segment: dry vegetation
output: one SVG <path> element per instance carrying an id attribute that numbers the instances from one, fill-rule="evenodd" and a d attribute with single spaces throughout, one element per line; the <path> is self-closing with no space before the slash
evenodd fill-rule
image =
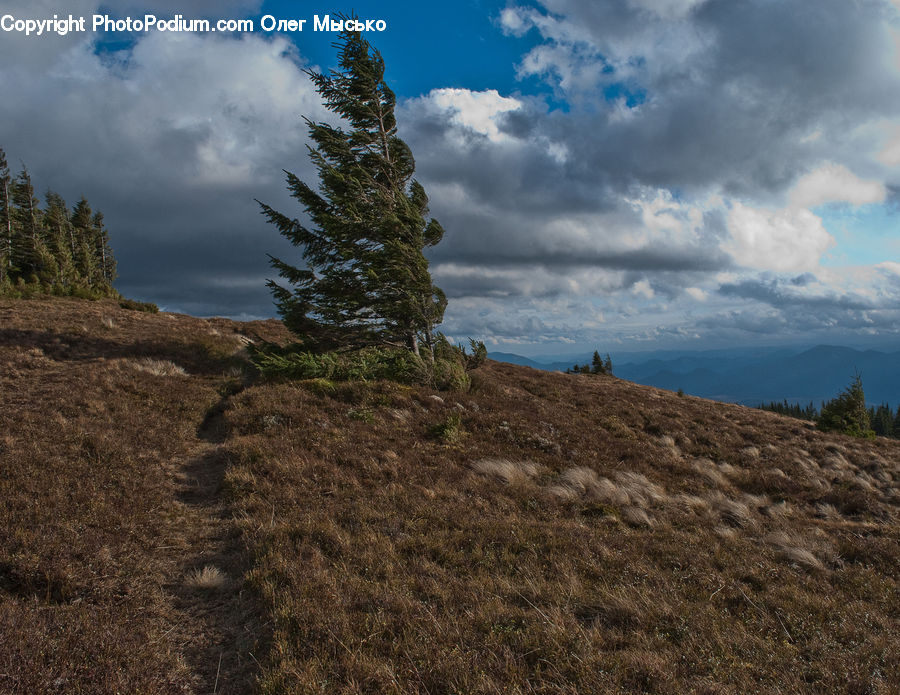
<path id="1" fill-rule="evenodd" d="M 440 393 L 388 383 L 248 383 L 238 376 L 243 342 L 284 337 L 274 322 L 253 325 L 123 311 L 110 302 L 0 302 L 0 400 L 3 420 L 0 453 L 0 692 L 242 692 L 297 693 L 892 693 L 900 676 L 900 442 L 820 434 L 808 422 L 677 395 L 607 377 L 554 374 L 490 362 L 476 373 L 469 393 Z"/>
<path id="2" fill-rule="evenodd" d="M 247 568 L 234 527 L 215 493 L 224 471 L 213 426 L 200 427 L 235 380 L 227 375 L 240 363 L 241 331 L 275 337 L 278 325 L 206 321 L 184 316 L 145 314 L 121 309 L 114 301 L 89 302 L 59 299 L 51 301 L 0 300 L 0 671 L 0 693 L 166 693 L 211 692 L 221 652 L 230 649 L 220 669 L 236 686 L 222 692 L 248 691 L 258 669 L 246 653 L 267 634 L 261 628 L 247 636 L 243 626 L 259 626 L 259 605 L 239 586 L 230 597 L 200 595 L 191 585 L 192 572 L 210 564 L 242 574 Z"/>

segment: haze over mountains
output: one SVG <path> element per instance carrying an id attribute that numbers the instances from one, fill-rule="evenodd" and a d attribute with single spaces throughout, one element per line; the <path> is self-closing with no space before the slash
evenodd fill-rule
<path id="1" fill-rule="evenodd" d="M 787 400 L 792 403 L 806 404 L 811 401 L 818 407 L 822 401 L 830 400 L 847 386 L 855 371 L 861 374 L 868 404 L 887 402 L 893 405 L 900 403 L 900 352 L 861 350 L 848 347 L 820 345 L 810 348 L 798 347 L 754 348 L 691 352 L 621 353 L 612 355 L 615 376 L 639 383 L 672 390 L 682 389 L 689 394 L 729 402 L 755 406 L 763 402 Z M 510 353 L 491 352 L 491 359 L 547 370 L 561 370 L 590 361 L 590 355 L 572 356 L 568 359 L 530 358 Z"/>

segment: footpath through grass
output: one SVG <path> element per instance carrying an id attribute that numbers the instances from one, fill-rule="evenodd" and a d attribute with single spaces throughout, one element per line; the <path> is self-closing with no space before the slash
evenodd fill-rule
<path id="1" fill-rule="evenodd" d="M 243 556 L 226 512 L 217 502 L 225 463 L 199 426 L 220 400 L 241 344 L 228 321 L 210 322 L 183 316 L 151 315 L 122 309 L 115 300 L 97 302 L 57 299 L 28 301 L 0 300 L 0 535 L 0 693 L 158 693 L 213 692 L 216 674 L 231 677 L 230 692 L 249 692 L 257 668 L 247 651 L 266 636 L 257 623 L 258 607 L 242 589 Z M 230 584 L 221 591 L 192 583 L 193 573 L 209 563 L 224 571 Z"/>

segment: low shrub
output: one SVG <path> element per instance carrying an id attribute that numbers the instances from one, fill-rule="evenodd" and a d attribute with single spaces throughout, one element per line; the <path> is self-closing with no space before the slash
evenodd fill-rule
<path id="1" fill-rule="evenodd" d="M 322 379 L 332 381 L 364 381 L 385 379 L 406 383 L 422 383 L 429 372 L 424 360 L 405 350 L 373 347 L 343 352 L 337 351 L 318 353 L 305 350 L 297 344 L 281 348 L 271 345 L 250 348 L 252 361 L 265 379 Z"/>
<path id="2" fill-rule="evenodd" d="M 324 379 L 331 381 L 358 381 L 387 380 L 408 384 L 422 384 L 441 390 L 468 391 L 472 383 L 467 372 L 483 364 L 487 354 L 484 344 L 471 340 L 471 355 L 461 346 L 452 346 L 443 335 L 438 334 L 434 347 L 433 360 L 416 356 L 403 348 L 369 347 L 352 350 L 321 352 L 310 351 L 297 344 L 281 347 L 269 344 L 259 347 L 249 346 L 253 363 L 264 378 L 296 380 Z"/>
<path id="3" fill-rule="evenodd" d="M 159 309 L 155 303 L 138 301 L 129 299 L 121 299 L 119 302 L 119 306 L 123 309 L 148 313 L 158 313 Z"/>
<path id="4" fill-rule="evenodd" d="M 462 434 L 462 421 L 459 412 L 452 412 L 444 418 L 431 426 L 428 431 L 429 436 L 442 442 L 448 444 L 458 442 Z"/>

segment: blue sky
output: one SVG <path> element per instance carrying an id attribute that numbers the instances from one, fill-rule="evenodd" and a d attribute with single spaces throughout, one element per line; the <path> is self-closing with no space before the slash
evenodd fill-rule
<path id="1" fill-rule="evenodd" d="M 601 347 L 605 350 L 696 349 L 793 343 L 900 346 L 900 240 L 897 202 L 900 185 L 900 2 L 675 0 L 522 0 L 447 3 L 356 2 L 346 7 L 307 2 L 212 1 L 122 0 L 115 14 L 228 18 L 305 18 L 344 11 L 387 22 L 387 31 L 368 36 L 387 61 L 387 80 L 397 94 L 399 130 L 416 155 L 417 173 L 447 234 L 431 256 L 433 277 L 451 298 L 443 329 L 454 338 L 484 338 L 492 349 L 537 354 Z M 282 168 L 312 180 L 301 116 L 329 120 L 302 68 L 334 66 L 333 36 L 308 30 L 300 34 L 174 34 L 26 36 L 0 33 L 0 141 L 13 163 L 24 159 L 39 185 L 55 189 L 72 201 L 84 193 L 106 216 L 120 263 L 119 287 L 124 293 L 197 315 L 270 316 L 265 254 L 300 257 L 260 219 L 254 197 L 303 217 L 284 189 Z M 7 11 L 24 18 L 66 13 L 90 15 L 104 7 L 93 0 L 10 0 Z"/>

